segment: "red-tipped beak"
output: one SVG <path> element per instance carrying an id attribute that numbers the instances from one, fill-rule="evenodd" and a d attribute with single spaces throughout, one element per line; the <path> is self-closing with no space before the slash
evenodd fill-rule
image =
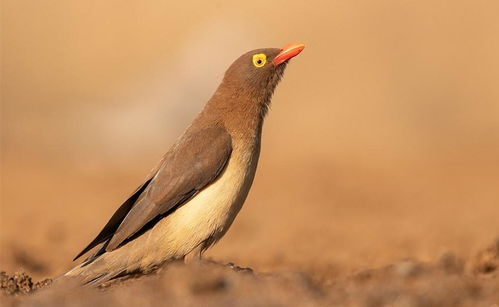
<path id="1" fill-rule="evenodd" d="M 299 54 L 305 47 L 305 45 L 301 43 L 291 43 L 293 44 L 289 44 L 282 48 L 281 52 L 273 59 L 273 63 L 276 67 L 277 66 L 283 63 Z"/>

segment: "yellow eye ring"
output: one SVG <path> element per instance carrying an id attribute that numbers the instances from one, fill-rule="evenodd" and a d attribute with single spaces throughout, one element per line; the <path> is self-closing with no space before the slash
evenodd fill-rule
<path id="1" fill-rule="evenodd" d="M 253 64 L 254 66 L 258 68 L 263 67 L 266 63 L 267 59 L 265 54 L 261 53 L 259 54 L 257 54 L 253 55 L 253 60 L 252 58 Z"/>

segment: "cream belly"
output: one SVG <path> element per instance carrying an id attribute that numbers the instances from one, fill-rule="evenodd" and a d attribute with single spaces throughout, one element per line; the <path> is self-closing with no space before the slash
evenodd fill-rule
<path id="1" fill-rule="evenodd" d="M 233 151 L 231 159 L 219 179 L 204 189 L 170 215 L 163 219 L 151 230 L 152 234 L 144 234 L 155 237 L 155 248 L 165 252 L 161 257 L 172 258 L 181 258 L 196 248 L 205 249 L 220 239 L 226 232 L 240 210 L 246 198 L 254 178 L 259 150 L 255 150 L 252 154 L 246 156 L 237 151 Z"/>

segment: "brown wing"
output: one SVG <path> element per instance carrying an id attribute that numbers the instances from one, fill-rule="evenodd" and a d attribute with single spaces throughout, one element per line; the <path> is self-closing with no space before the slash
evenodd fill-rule
<path id="1" fill-rule="evenodd" d="M 159 217 L 166 215 L 173 209 L 184 203 L 191 197 L 215 180 L 224 168 L 230 157 L 232 150 L 231 138 L 229 134 L 224 128 L 216 127 L 185 134 L 164 157 L 155 174 L 142 186 L 138 189 L 136 193 L 119 208 L 98 236 L 80 253 L 78 257 L 100 243 L 110 240 L 105 248 L 109 251 L 116 249 L 119 245 L 139 231 L 147 224 Z"/>

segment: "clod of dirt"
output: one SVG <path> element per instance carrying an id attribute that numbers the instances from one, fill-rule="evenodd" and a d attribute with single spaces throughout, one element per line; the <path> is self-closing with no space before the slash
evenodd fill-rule
<path id="1" fill-rule="evenodd" d="M 454 254 L 448 252 L 441 256 L 438 262 L 439 267 L 445 271 L 446 273 L 453 274 L 459 274 L 463 273 L 464 269 L 464 260 L 458 257 Z"/>
<path id="2" fill-rule="evenodd" d="M 417 276 L 422 273 L 423 269 L 424 271 L 422 264 L 416 261 L 412 260 L 404 260 L 396 265 L 395 268 L 396 273 L 401 277 L 413 277 Z"/>
<path id="3" fill-rule="evenodd" d="M 231 262 L 229 262 L 226 266 L 237 272 L 252 273 L 253 273 L 253 270 L 250 268 L 246 267 L 242 267 L 238 266 Z"/>
<path id="4" fill-rule="evenodd" d="M 8 295 L 26 294 L 47 286 L 52 283 L 52 279 L 46 279 L 39 282 L 33 282 L 30 276 L 23 272 L 17 272 L 10 276 L 4 271 L 0 271 L 0 290 L 4 293 Z"/>
<path id="5" fill-rule="evenodd" d="M 499 238 L 497 238 L 491 246 L 480 252 L 477 255 L 472 266 L 473 272 L 479 274 L 490 274 L 499 271 Z"/>

